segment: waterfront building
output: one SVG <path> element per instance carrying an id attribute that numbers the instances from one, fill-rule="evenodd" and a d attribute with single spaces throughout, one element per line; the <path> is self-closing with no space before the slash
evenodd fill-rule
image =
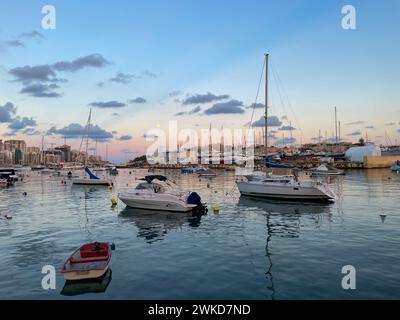
<path id="1" fill-rule="evenodd" d="M 4 150 L 13 151 L 17 149 L 21 150 L 23 152 L 27 151 L 26 150 L 26 144 L 24 140 L 7 140 L 5 141 L 4 142 Z"/>

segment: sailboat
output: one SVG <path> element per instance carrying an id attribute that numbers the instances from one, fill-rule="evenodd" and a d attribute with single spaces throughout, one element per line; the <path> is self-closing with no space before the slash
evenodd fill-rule
<path id="1" fill-rule="evenodd" d="M 327 184 L 316 181 L 308 180 L 300 180 L 296 175 L 275 175 L 268 173 L 265 174 L 252 176 L 253 175 L 247 176 L 245 181 L 235 181 L 242 196 L 247 196 L 277 199 L 294 200 L 319 201 L 330 200 L 334 200 L 336 196 L 333 191 L 329 188 Z M 265 54 L 265 157 L 268 159 L 268 108 L 268 62 L 269 54 Z M 266 167 L 268 168 L 268 162 L 267 160 Z"/>
<path id="2" fill-rule="evenodd" d="M 89 115 L 86 127 L 86 154 L 84 170 L 88 175 L 88 177 L 76 178 L 72 178 L 72 183 L 78 185 L 103 185 L 108 186 L 111 184 L 108 180 L 97 177 L 90 169 L 87 164 L 88 147 L 89 143 L 89 136 L 91 121 L 91 116 L 92 110 L 90 109 Z M 84 138 L 83 136 L 82 141 L 82 143 Z"/>

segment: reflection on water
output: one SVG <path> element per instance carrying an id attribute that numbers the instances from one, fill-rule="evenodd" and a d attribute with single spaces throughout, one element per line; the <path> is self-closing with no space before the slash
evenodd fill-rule
<path id="1" fill-rule="evenodd" d="M 138 233 L 138 237 L 143 238 L 149 243 L 160 240 L 171 230 L 182 227 L 185 224 L 195 228 L 200 226 L 201 220 L 201 215 L 192 214 L 192 213 L 171 212 L 137 209 L 126 207 L 120 212 L 120 216 L 123 222 L 131 222 L 139 229 Z"/>
<path id="2" fill-rule="evenodd" d="M 235 185 L 235 175 L 218 171 L 214 179 L 199 178 L 195 175 L 181 175 L 179 170 L 160 170 L 154 173 L 167 175 L 183 189 L 197 191 L 209 208 L 220 207 L 219 215 L 211 211 L 205 216 L 194 216 L 185 213 L 151 212 L 126 208 L 121 202 L 113 209 L 110 201 L 121 187 L 134 187 L 140 178 L 147 174 L 147 170 L 119 170 L 113 189 L 97 186 L 72 186 L 70 180 L 63 184 L 64 177 L 30 173 L 21 185 L 0 190 L 0 212 L 12 215 L 12 220 L 0 219 L 0 299 L 68 299 L 70 295 L 85 299 L 273 299 L 400 298 L 398 279 L 400 224 L 398 201 L 400 197 L 400 175 L 395 175 L 386 170 L 349 171 L 345 176 L 335 178 L 330 186 L 340 198 L 333 204 L 286 202 L 241 197 Z M 55 266 L 57 273 L 57 289 L 65 283 L 60 270 L 67 257 L 81 244 L 94 241 L 114 242 L 117 247 L 110 264 L 113 273 L 97 282 L 83 283 L 67 283 L 60 296 L 60 290 L 50 291 L 41 289 L 42 267 L 49 264 Z M 349 263 L 357 268 L 357 291 L 349 292 L 341 289 L 341 267 Z M 382 213 L 386 217 L 382 223 Z"/>
<path id="3" fill-rule="evenodd" d="M 105 274 L 100 278 L 84 280 L 74 281 L 67 280 L 60 294 L 66 296 L 73 296 L 85 294 L 90 293 L 101 293 L 106 291 L 112 279 L 112 270 L 109 268 Z"/>

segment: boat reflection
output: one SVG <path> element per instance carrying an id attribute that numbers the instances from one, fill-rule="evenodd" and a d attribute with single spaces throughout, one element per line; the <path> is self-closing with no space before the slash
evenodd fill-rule
<path id="1" fill-rule="evenodd" d="M 84 280 L 76 281 L 66 281 L 64 286 L 60 294 L 67 296 L 73 296 L 90 293 L 101 293 L 105 292 L 112 279 L 112 270 L 108 269 L 106 273 L 102 277 L 95 279 Z"/>
<path id="2" fill-rule="evenodd" d="M 134 223 L 138 229 L 138 237 L 143 238 L 149 243 L 151 243 L 162 239 L 169 231 L 180 228 L 186 224 L 193 228 L 200 226 L 201 220 L 201 215 L 190 213 L 173 212 L 157 211 L 141 209 L 135 209 L 127 207 L 120 212 L 120 216 L 123 220 Z"/>
<path id="3" fill-rule="evenodd" d="M 266 224 L 266 240 L 265 253 L 268 263 L 265 274 L 267 281 L 267 288 L 270 293 L 270 299 L 275 300 L 276 291 L 274 283 L 273 272 L 273 263 L 272 259 L 273 255 L 273 246 L 271 249 L 271 242 L 274 237 L 287 238 L 298 238 L 300 235 L 301 227 L 300 218 L 304 217 L 312 219 L 318 224 L 322 220 L 321 216 L 325 214 L 331 217 L 332 203 L 312 203 L 310 202 L 306 203 L 286 201 L 269 200 L 246 197 L 241 197 L 238 204 L 239 210 L 255 208 L 260 209 L 265 212 Z"/>

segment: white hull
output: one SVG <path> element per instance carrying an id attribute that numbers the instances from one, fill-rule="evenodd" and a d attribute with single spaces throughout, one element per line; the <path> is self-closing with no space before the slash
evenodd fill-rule
<path id="1" fill-rule="evenodd" d="M 249 182 L 237 182 L 238 189 L 242 195 L 275 199 L 298 200 L 332 200 L 335 198 L 334 194 L 327 190 L 313 186 L 306 186 L 287 184 L 289 185 L 276 185 L 263 183 Z"/>
<path id="2" fill-rule="evenodd" d="M 110 185 L 109 181 L 104 179 L 96 179 L 78 178 L 73 178 L 72 181 L 73 184 L 82 185 Z"/>
<path id="3" fill-rule="evenodd" d="M 125 194 L 123 193 L 118 195 L 119 199 L 129 207 L 134 208 L 150 210 L 168 211 L 181 212 L 188 212 L 193 210 L 197 206 L 192 204 L 188 204 L 180 200 L 173 196 L 169 196 L 165 194 L 161 195 L 162 194 L 146 195 L 147 196 L 141 195 L 136 196 L 133 194 Z"/>

